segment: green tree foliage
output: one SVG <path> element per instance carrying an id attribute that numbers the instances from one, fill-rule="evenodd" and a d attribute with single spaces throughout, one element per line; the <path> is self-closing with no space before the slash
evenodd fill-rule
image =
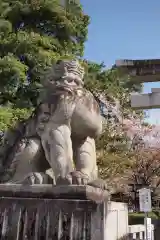
<path id="1" fill-rule="evenodd" d="M 15 108 L 15 109 L 11 107 L 1 107 L 0 110 L 0 131 L 4 131 L 9 127 L 13 127 L 15 123 L 19 120 L 27 119 L 30 116 L 32 109 L 29 110 L 24 108 L 23 109 Z"/>
<path id="2" fill-rule="evenodd" d="M 85 86 L 96 96 L 104 95 L 107 101 L 114 104 L 116 98 L 120 104 L 120 110 L 122 114 L 122 117 L 127 118 L 128 116 L 133 114 L 134 110 L 131 109 L 130 100 L 130 93 L 136 89 L 139 91 L 142 90 L 142 84 L 137 84 L 129 87 L 129 78 L 127 77 L 121 76 L 120 72 L 115 69 L 106 70 L 103 63 L 99 64 L 94 63 L 85 61 L 84 65 L 86 69 L 85 82 Z M 106 118 L 106 122 L 103 134 L 98 138 L 96 142 L 97 150 L 97 159 L 99 167 L 99 172 L 102 178 L 106 179 L 108 178 L 112 178 L 123 175 L 126 170 L 130 168 L 132 159 L 129 154 L 129 139 L 125 135 L 123 128 L 119 131 L 121 127 L 121 123 L 117 123 L 118 129 L 117 132 L 116 123 L 114 127 Z M 143 116 L 142 111 L 137 111 L 137 115 L 140 117 Z"/>
<path id="3" fill-rule="evenodd" d="M 5 0 L 0 2 L 0 80 L 0 104 L 5 104 L 9 102 L 19 107 L 26 106 L 35 106 L 38 91 L 37 88 L 42 72 L 58 59 L 75 56 L 79 57 L 83 55 L 84 43 L 87 37 L 87 28 L 89 21 L 89 17 L 83 13 L 81 5 L 76 1 L 69 1 L 66 7 L 60 4 L 61 1 L 55 0 Z"/>
<path id="4" fill-rule="evenodd" d="M 89 62 L 85 61 L 84 65 L 86 69 L 85 82 L 86 89 L 87 88 L 94 93 L 99 94 L 97 95 L 103 94 L 106 98 L 108 100 L 112 102 L 113 102 L 115 98 L 118 99 L 122 109 L 124 117 L 125 117 L 133 111 L 131 108 L 130 99 L 130 93 L 133 91 L 142 91 L 142 84 L 137 83 L 139 84 L 130 85 L 130 80 L 128 76 L 122 76 L 120 71 L 116 69 L 105 69 L 105 66 L 103 62 L 100 64 L 95 63 L 88 61 Z M 139 113 L 139 115 L 143 115 L 141 110 L 140 110 L 136 112 Z"/>
<path id="5" fill-rule="evenodd" d="M 0 106 L 0 130 L 3 131 L 14 124 L 19 119 L 27 118 L 30 113 L 37 103 L 37 98 L 39 91 L 40 78 L 44 71 L 59 59 L 76 57 L 80 59 L 86 70 L 85 79 L 85 87 L 91 91 L 97 98 L 102 94 L 106 97 L 107 101 L 114 102 L 114 98 L 118 99 L 123 110 L 123 114 L 126 116 L 132 112 L 130 107 L 129 94 L 131 90 L 136 89 L 141 90 L 142 85 L 129 86 L 129 78 L 123 78 L 116 69 L 106 70 L 103 63 L 99 64 L 82 59 L 84 48 L 84 44 L 87 38 L 87 30 L 89 22 L 89 17 L 83 13 L 82 7 L 78 1 L 67 1 L 64 7 L 61 3 L 64 1 L 52 0 L 4 0 L 0 2 Z M 97 141 L 97 153 L 101 177 L 106 178 L 117 173 L 122 173 L 129 163 L 125 152 L 127 140 L 123 134 L 121 136 L 117 133 L 111 134 L 113 131 L 108 123 L 103 134 Z"/>

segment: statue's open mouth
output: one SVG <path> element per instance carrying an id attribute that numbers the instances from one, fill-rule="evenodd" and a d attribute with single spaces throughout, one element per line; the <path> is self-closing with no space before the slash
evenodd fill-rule
<path id="1" fill-rule="evenodd" d="M 66 92 L 72 92 L 72 89 L 69 87 L 65 85 L 60 85 L 62 86 L 58 86 L 57 89 L 61 91 L 66 91 L 64 92 L 68 91 Z"/>

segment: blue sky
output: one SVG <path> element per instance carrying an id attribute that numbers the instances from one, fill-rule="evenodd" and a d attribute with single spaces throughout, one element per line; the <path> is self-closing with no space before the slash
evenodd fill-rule
<path id="1" fill-rule="evenodd" d="M 116 1 L 112 0 L 81 0 L 84 10 L 91 18 L 91 22 L 89 29 L 88 41 L 86 42 L 85 57 L 90 60 L 98 62 L 104 61 L 105 65 L 109 67 L 113 65 L 116 59 L 121 59 L 126 58 L 131 59 L 156 58 L 160 58 L 160 1 L 156 0 L 152 1 L 138 0 L 131 1 L 127 0 Z M 149 121 L 153 123 L 160 123 L 160 109 L 149 110 Z M 144 92 L 150 92 L 151 87 L 160 87 L 160 82 L 156 83 L 149 83 L 145 84 L 144 88 Z"/>

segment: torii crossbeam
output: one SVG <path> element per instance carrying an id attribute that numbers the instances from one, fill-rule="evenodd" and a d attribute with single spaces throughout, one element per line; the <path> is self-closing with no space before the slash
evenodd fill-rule
<path id="1" fill-rule="evenodd" d="M 117 60 L 115 64 L 115 67 L 122 71 L 123 74 L 131 76 L 130 77 L 131 83 L 137 83 L 152 82 L 156 82 L 160 81 L 160 59 L 149 59 L 145 60 Z M 160 88 L 152 88 L 150 93 L 146 94 L 138 93 L 132 93 L 131 96 L 131 107 L 137 109 L 145 109 L 160 108 Z"/>

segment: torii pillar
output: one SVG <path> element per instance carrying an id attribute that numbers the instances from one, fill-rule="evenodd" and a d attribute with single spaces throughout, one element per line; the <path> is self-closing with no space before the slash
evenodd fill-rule
<path id="1" fill-rule="evenodd" d="M 119 69 L 125 75 L 129 75 L 130 77 L 131 83 L 137 83 L 152 82 L 156 82 L 160 81 L 160 59 L 148 59 L 146 60 L 117 60 L 114 67 Z M 145 109 L 160 108 L 160 88 L 152 88 L 150 93 L 146 94 L 140 93 L 132 93 L 131 96 L 131 107 L 137 109 Z"/>

